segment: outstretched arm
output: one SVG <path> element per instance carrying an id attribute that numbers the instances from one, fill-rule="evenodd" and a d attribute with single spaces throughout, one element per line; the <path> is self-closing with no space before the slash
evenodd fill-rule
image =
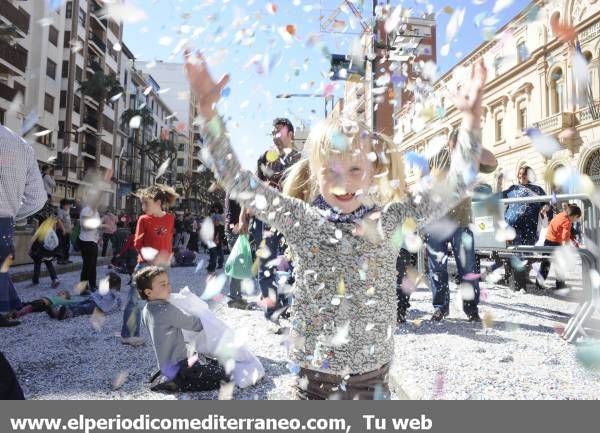
<path id="1" fill-rule="evenodd" d="M 319 215 L 302 201 L 285 196 L 278 191 L 264 184 L 248 171 L 242 169 L 238 159 L 231 146 L 224 122 L 218 115 L 215 106 L 219 99 L 222 90 L 229 81 L 229 77 L 225 76 L 216 83 L 212 78 L 204 60 L 201 55 L 193 56 L 186 51 L 185 60 L 185 70 L 195 98 L 198 111 L 203 120 L 203 136 L 207 151 L 207 164 L 226 191 L 244 208 L 250 211 L 258 218 L 283 233 L 287 240 L 292 240 L 294 235 L 293 227 L 299 224 L 311 224 L 317 221 Z"/>
<path id="2" fill-rule="evenodd" d="M 481 153 L 481 101 L 483 93 L 483 88 L 487 75 L 487 70 L 482 60 L 473 66 L 471 74 L 471 84 L 468 92 L 456 98 L 455 105 L 462 111 L 463 119 L 458 135 L 455 149 L 451 152 L 451 162 L 447 176 L 440 182 L 436 182 L 427 188 L 417 192 L 412 202 L 402 202 L 392 203 L 385 208 L 383 214 L 383 229 L 389 235 L 407 218 L 413 218 L 418 226 L 422 227 L 433 220 L 444 215 L 464 198 L 468 191 L 469 186 L 473 184 L 479 171 L 479 164 Z"/>

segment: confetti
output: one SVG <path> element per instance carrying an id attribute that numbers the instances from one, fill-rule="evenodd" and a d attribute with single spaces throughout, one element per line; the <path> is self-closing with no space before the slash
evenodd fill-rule
<path id="1" fill-rule="evenodd" d="M 448 42 L 452 41 L 460 29 L 464 19 L 465 12 L 465 8 L 461 8 L 454 11 L 450 18 L 450 19 L 446 28 L 446 39 Z"/>
<path id="2" fill-rule="evenodd" d="M 219 389 L 218 399 L 221 400 L 232 400 L 233 396 L 233 392 L 235 388 L 235 382 L 222 383 Z"/>
<path id="3" fill-rule="evenodd" d="M 37 132 L 33 134 L 31 134 L 35 137 L 42 137 L 50 134 L 54 131 L 47 129 L 49 130 L 45 130 Z"/>
<path id="4" fill-rule="evenodd" d="M 492 13 L 496 14 L 510 6 L 513 2 L 513 0 L 496 0 L 495 4 L 493 8 Z"/>
<path id="5" fill-rule="evenodd" d="M 151 247 L 142 247 L 140 251 L 142 257 L 145 261 L 150 262 L 154 261 L 154 260 L 157 256 L 159 252 L 159 251 Z"/>
<path id="6" fill-rule="evenodd" d="M 219 274 L 219 275 L 212 277 L 207 278 L 206 286 L 200 297 L 201 299 L 206 301 L 212 299 L 216 296 L 221 293 L 227 282 L 228 278 L 225 274 Z"/>
<path id="7" fill-rule="evenodd" d="M 144 10 L 136 6 L 130 2 L 125 3 L 105 3 L 105 7 L 99 11 L 102 18 L 108 17 L 119 23 L 132 24 L 140 22 L 147 19 L 147 15 Z"/>
<path id="8" fill-rule="evenodd" d="M 565 42 L 570 42 L 576 39 L 577 35 L 576 29 L 566 24 L 561 23 L 559 17 L 555 16 L 551 21 L 551 29 L 554 34 L 560 41 Z"/>
<path id="9" fill-rule="evenodd" d="M 121 388 L 127 380 L 128 378 L 128 372 L 126 371 L 120 371 L 116 376 L 114 380 L 113 381 L 112 386 L 114 390 Z"/>
<path id="10" fill-rule="evenodd" d="M 167 158 L 160 166 L 158 169 L 156 177 L 156 180 L 163 176 L 169 167 L 171 160 L 170 158 Z"/>
<path id="11" fill-rule="evenodd" d="M 285 28 L 288 33 L 293 36 L 296 34 L 296 26 L 292 24 L 289 24 L 285 26 Z"/>
<path id="12" fill-rule="evenodd" d="M 213 222 L 211 218 L 207 216 L 203 221 L 201 225 L 200 233 L 200 237 L 203 242 L 207 245 L 214 245 L 214 237 L 215 231 Z"/>
<path id="13" fill-rule="evenodd" d="M 132 129 L 137 129 L 140 127 L 141 121 L 141 116 L 137 115 L 131 118 L 129 122 L 129 127 Z"/>
<path id="14" fill-rule="evenodd" d="M 331 338 L 330 343 L 333 347 L 337 347 L 342 346 L 346 344 L 350 341 L 349 338 L 349 329 L 350 323 L 346 323 L 343 325 L 338 327 L 334 336 Z"/>
<path id="15" fill-rule="evenodd" d="M 526 133 L 532 141 L 532 145 L 536 151 L 547 157 L 551 157 L 554 153 L 560 150 L 560 146 L 558 142 L 554 137 L 547 135 L 542 134 L 540 130 L 536 128 L 527 128 Z"/>
<path id="16" fill-rule="evenodd" d="M 276 4 L 272 3 L 267 3 L 266 8 L 267 12 L 273 15 L 277 12 L 278 8 L 278 7 Z"/>
<path id="17" fill-rule="evenodd" d="M 104 296 L 108 294 L 109 292 L 110 286 L 109 281 L 109 277 L 106 277 L 99 281 L 98 291 L 100 295 Z"/>

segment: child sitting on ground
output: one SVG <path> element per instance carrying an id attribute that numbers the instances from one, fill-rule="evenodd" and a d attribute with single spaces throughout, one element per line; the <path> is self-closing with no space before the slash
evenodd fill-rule
<path id="1" fill-rule="evenodd" d="M 190 267 L 195 265 L 196 256 L 194 252 L 190 250 L 176 247 L 174 249 L 171 264 L 172 267 L 178 266 L 181 267 Z"/>
<path id="2" fill-rule="evenodd" d="M 121 279 L 119 275 L 111 271 L 108 275 L 108 289 L 107 293 L 103 293 L 102 283 L 99 290 L 93 292 L 90 296 L 83 300 L 65 305 L 51 305 L 46 311 L 50 317 L 58 320 L 62 320 L 83 315 L 91 315 L 97 309 L 104 314 L 120 310 L 121 306 L 120 292 L 121 286 Z"/>
<path id="3" fill-rule="evenodd" d="M 158 365 L 160 371 L 153 376 L 151 390 L 166 392 L 189 391 L 204 391 L 216 389 L 220 386 L 221 382 L 228 382 L 230 379 L 222 365 L 216 360 L 199 354 L 188 358 L 188 353 L 182 330 L 202 331 L 203 327 L 199 318 L 186 314 L 176 307 L 169 303 L 171 292 L 168 275 L 164 269 L 156 266 L 149 266 L 137 272 L 134 276 L 134 283 L 141 298 L 148 301 L 142 312 L 142 319 L 149 331 Z"/>

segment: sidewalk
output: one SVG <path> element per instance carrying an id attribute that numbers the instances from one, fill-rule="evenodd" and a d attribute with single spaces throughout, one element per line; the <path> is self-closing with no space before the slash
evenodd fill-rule
<path id="1" fill-rule="evenodd" d="M 9 272 L 13 282 L 19 282 L 28 280 L 32 278 L 34 266 L 32 262 L 31 264 L 20 265 L 11 267 Z M 82 257 L 79 255 L 71 255 L 70 258 L 73 263 L 62 265 L 58 265 L 55 260 L 54 264 L 57 274 L 62 274 L 80 270 L 82 266 Z M 108 257 L 98 257 L 97 266 L 103 266 L 109 264 L 111 257 L 107 256 Z M 42 264 L 41 269 L 40 277 L 44 277 L 48 276 L 48 272 L 44 264 Z"/>

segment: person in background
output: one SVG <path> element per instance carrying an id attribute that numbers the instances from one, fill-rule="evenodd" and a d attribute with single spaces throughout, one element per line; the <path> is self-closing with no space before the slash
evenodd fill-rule
<path id="1" fill-rule="evenodd" d="M 556 246 L 567 245 L 571 243 L 578 247 L 577 243 L 571 236 L 571 232 L 572 224 L 578 221 L 581 217 L 582 213 L 580 208 L 575 205 L 567 204 L 566 210 L 555 216 L 549 224 L 545 239 L 544 246 Z M 550 261 L 546 259 L 541 262 L 540 274 L 544 282 L 547 279 L 550 268 Z M 557 277 L 555 289 L 558 290 L 565 288 L 565 282 L 561 280 Z M 539 291 L 544 289 L 543 282 L 536 281 L 536 287 Z"/>
<path id="2" fill-rule="evenodd" d="M 117 223 L 118 219 L 116 215 L 113 214 L 111 208 L 108 208 L 102 218 L 102 223 L 104 227 L 102 231 L 103 235 L 102 257 L 105 257 L 107 251 L 109 240 L 111 244 L 113 256 L 115 255 L 118 250 L 115 246 L 115 241 L 114 236 L 117 230 Z"/>
<path id="3" fill-rule="evenodd" d="M 56 183 L 52 175 L 52 168 L 47 165 L 42 168 L 42 177 L 48 200 L 51 200 L 52 195 L 56 187 Z"/>
<path id="4" fill-rule="evenodd" d="M 247 229 L 242 233 L 239 228 L 242 226 L 247 227 L 247 224 L 239 224 L 240 218 L 244 216 L 241 212 L 241 208 L 238 203 L 230 199 L 229 194 L 225 197 L 225 208 L 224 212 L 225 216 L 225 237 L 230 251 L 231 251 L 237 240 L 239 234 L 247 234 Z M 228 306 L 231 308 L 248 309 L 248 303 L 243 299 L 241 291 L 241 280 L 229 277 L 229 297 Z"/>
<path id="5" fill-rule="evenodd" d="M 537 227 L 537 231 L 538 239 L 536 245 L 540 246 L 544 245 L 546 235 L 550 220 L 552 220 L 552 207 L 548 204 L 544 204 L 540 210 Z"/>
<path id="6" fill-rule="evenodd" d="M 101 197 L 99 193 L 91 192 L 87 196 L 88 204 L 81 210 L 80 217 L 80 222 L 79 245 L 83 262 L 80 277 L 81 282 L 87 282 L 87 290 L 93 292 L 97 289 L 96 274 L 98 251 L 98 244 L 100 237 L 99 230 L 104 228 L 101 222 L 98 207 Z"/>
<path id="7" fill-rule="evenodd" d="M 32 285 L 38 285 L 42 262 L 45 264 L 51 279 L 51 287 L 56 288 L 60 283 L 53 265 L 53 261 L 56 256 L 56 251 L 59 246 L 58 236 L 56 234 L 56 224 L 57 220 L 53 217 L 51 217 L 43 223 L 42 223 L 34 235 L 29 254 L 34 262 L 34 268 L 32 278 Z"/>
<path id="8" fill-rule="evenodd" d="M 42 209 L 48 198 L 34 151 L 30 144 L 6 127 L 0 125 L 0 269 L 0 313 L 5 313 L 15 309 L 19 309 L 22 305 L 8 272 L 14 256 L 14 236 L 15 220 L 26 219 Z M 19 323 L 1 318 L 0 327 L 14 326 Z"/>
<path id="9" fill-rule="evenodd" d="M 184 229 L 184 222 L 183 215 L 181 214 L 177 214 L 175 219 L 174 238 L 173 246 L 179 248 L 183 247 L 182 246 Z"/>
<path id="10" fill-rule="evenodd" d="M 66 199 L 61 199 L 59 208 L 57 212 L 57 220 L 58 228 L 57 233 L 60 243 L 60 254 L 58 262 L 59 265 L 71 263 L 73 262 L 69 260 L 70 250 L 70 239 L 73 228 L 70 213 L 70 209 L 72 204 L 70 200 Z"/>
<path id="11" fill-rule="evenodd" d="M 473 234 L 469 226 L 472 222 L 471 209 L 471 198 L 467 197 L 446 214 L 447 224 L 451 224 L 453 229 L 451 233 L 440 235 L 435 223 L 425 229 L 426 234 L 429 284 L 432 291 L 432 301 L 434 309 L 432 321 L 440 321 L 449 314 L 450 299 L 448 265 L 448 243 L 451 246 L 461 284 L 472 286 L 473 296 L 465 296 L 462 302 L 464 312 L 470 322 L 477 322 L 481 320 L 478 312 L 479 296 L 479 280 L 474 276 L 476 261 L 475 247 Z M 431 174 L 435 176 L 445 176 L 450 168 L 451 160 L 451 154 L 456 146 L 459 130 L 455 129 L 449 135 L 447 146 L 434 156 L 430 162 Z M 483 149 L 478 170 L 482 173 L 491 173 L 497 168 L 497 161 L 493 154 L 487 149 Z"/>
<path id="12" fill-rule="evenodd" d="M 225 241 L 225 234 L 223 212 L 223 207 L 217 203 L 211 207 L 211 217 L 214 228 L 214 237 L 213 241 L 215 245 L 209 248 L 209 263 L 207 269 L 207 273 L 213 273 L 218 269 L 222 269 L 224 264 L 224 258 L 223 245 Z"/>

